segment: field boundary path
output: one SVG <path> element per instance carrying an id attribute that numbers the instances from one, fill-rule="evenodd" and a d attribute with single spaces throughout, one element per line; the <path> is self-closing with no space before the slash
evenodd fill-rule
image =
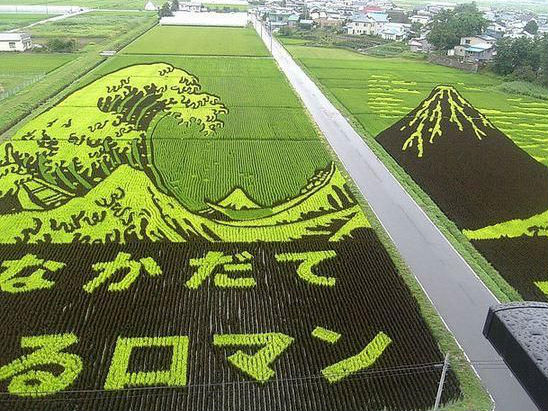
<path id="1" fill-rule="evenodd" d="M 269 49 L 272 43 L 272 54 L 350 175 L 373 210 L 440 315 L 472 363 L 482 382 L 494 400 L 496 411 L 532 411 L 538 409 L 520 384 L 482 333 L 482 329 L 489 307 L 499 302 L 435 225 L 366 144 L 345 118 L 334 106 L 281 45 L 269 36 L 267 29 L 261 29 L 259 23 L 255 21 L 255 28 Z"/>
<path id="2" fill-rule="evenodd" d="M 63 20 L 67 18 L 76 16 L 82 14 L 87 13 L 94 10 L 91 9 L 84 9 L 74 13 L 67 13 L 59 15 L 56 15 L 52 17 L 42 20 L 33 23 L 23 27 L 19 27 L 14 29 L 8 30 L 9 33 L 22 31 L 26 29 L 31 28 L 38 25 L 44 24 L 49 22 L 53 22 Z"/>

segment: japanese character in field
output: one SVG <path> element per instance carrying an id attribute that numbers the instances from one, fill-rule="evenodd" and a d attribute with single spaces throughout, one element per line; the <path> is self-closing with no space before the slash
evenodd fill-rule
<path id="1" fill-rule="evenodd" d="M 368 343 L 364 349 L 357 354 L 342 360 L 334 364 L 328 366 L 321 370 L 322 375 L 330 383 L 336 383 L 354 374 L 370 367 L 374 364 L 392 342 L 391 338 L 382 332 L 379 332 L 372 341 Z M 316 327 L 312 332 L 312 336 L 329 344 L 336 344 L 341 337 L 340 334 L 322 327 Z"/>
<path id="2" fill-rule="evenodd" d="M 48 280 L 43 276 L 47 273 L 54 273 L 65 267 L 64 263 L 53 261 L 48 261 L 39 258 L 35 255 L 31 254 L 27 254 L 18 260 L 7 260 L 3 262 L 1 266 L 4 270 L 0 275 L 0 290 L 10 293 L 19 293 L 32 291 L 40 289 L 47 289 L 54 286 L 55 282 Z M 30 275 L 22 275 L 25 271 L 35 269 Z"/>
<path id="3" fill-rule="evenodd" d="M 8 392 L 13 395 L 23 397 L 39 397 L 49 395 L 65 389 L 73 383 L 82 371 L 83 365 L 81 358 L 76 354 L 65 352 L 66 348 L 78 342 L 77 338 L 73 333 L 51 335 L 29 336 L 21 338 L 21 347 L 28 352 L 8 364 L 0 367 L 0 381 L 9 380 L 8 387 Z M 54 366 L 57 371 L 45 370 L 45 366 Z M 28 349 L 34 349 L 30 354 Z"/>
<path id="4" fill-rule="evenodd" d="M 108 287 L 108 291 L 120 291 L 128 289 L 135 281 L 142 272 L 154 277 L 162 274 L 162 270 L 155 261 L 150 257 L 142 258 L 138 260 L 133 260 L 131 254 L 119 252 L 114 261 L 94 263 L 92 269 L 99 274 L 95 278 L 84 285 L 83 288 L 86 292 L 91 293 L 97 288 L 114 277 L 118 273 L 126 273 L 120 281 L 111 283 Z"/>
<path id="5" fill-rule="evenodd" d="M 314 269 L 322 262 L 332 258 L 336 257 L 336 252 L 332 250 L 328 250 L 324 251 L 314 251 L 298 253 L 288 253 L 276 254 L 275 257 L 278 262 L 300 262 L 296 270 L 298 277 L 310 284 L 315 285 L 329 287 L 333 287 L 336 282 L 336 278 L 327 276 L 320 276 L 314 273 Z"/>
<path id="6" fill-rule="evenodd" d="M 234 273 L 245 273 L 253 271 L 251 261 L 253 257 L 247 250 L 234 256 L 226 254 L 220 251 L 208 251 L 203 258 L 195 258 L 190 260 L 190 267 L 198 267 L 191 277 L 186 283 L 186 287 L 193 289 L 199 288 L 207 278 L 213 276 L 214 286 L 222 288 L 247 288 L 254 287 L 256 283 L 255 279 L 251 277 L 233 277 Z"/>
<path id="7" fill-rule="evenodd" d="M 244 373 L 261 383 L 265 383 L 275 375 L 275 371 L 270 366 L 292 343 L 295 340 L 291 337 L 282 333 L 275 333 L 249 334 L 215 334 L 213 342 L 214 346 L 223 347 L 260 347 L 255 354 L 248 354 L 238 350 L 227 358 L 230 363 Z"/>

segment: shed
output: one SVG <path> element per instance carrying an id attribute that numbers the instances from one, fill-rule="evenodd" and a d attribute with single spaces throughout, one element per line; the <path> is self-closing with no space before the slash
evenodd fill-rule
<path id="1" fill-rule="evenodd" d="M 32 43 L 30 35 L 26 33 L 10 32 L 12 33 L 4 32 L 0 32 L 0 51 L 24 51 L 32 48 Z"/>

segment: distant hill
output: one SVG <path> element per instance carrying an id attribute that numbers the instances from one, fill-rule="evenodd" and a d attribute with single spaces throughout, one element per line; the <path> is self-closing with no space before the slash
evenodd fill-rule
<path id="1" fill-rule="evenodd" d="M 472 230 L 515 219 L 525 219 L 548 210 L 548 168 L 536 161 L 499 130 L 451 86 L 438 86 L 419 106 L 398 122 L 377 136 L 379 142 L 417 183 L 428 193 L 445 214 L 461 228 Z"/>

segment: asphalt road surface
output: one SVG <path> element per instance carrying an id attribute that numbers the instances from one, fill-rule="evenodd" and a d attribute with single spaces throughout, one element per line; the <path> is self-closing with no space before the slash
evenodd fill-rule
<path id="1" fill-rule="evenodd" d="M 483 383 L 494 400 L 496 411 L 533 411 L 537 408 L 520 384 L 482 333 L 482 329 L 489 307 L 499 302 L 454 248 L 353 129 L 349 123 L 276 40 L 271 40 L 267 30 L 256 25 L 256 29 L 269 49 L 272 45 L 273 56 L 301 98 L 321 130 L 377 216 L 444 321 L 472 363 Z"/>

